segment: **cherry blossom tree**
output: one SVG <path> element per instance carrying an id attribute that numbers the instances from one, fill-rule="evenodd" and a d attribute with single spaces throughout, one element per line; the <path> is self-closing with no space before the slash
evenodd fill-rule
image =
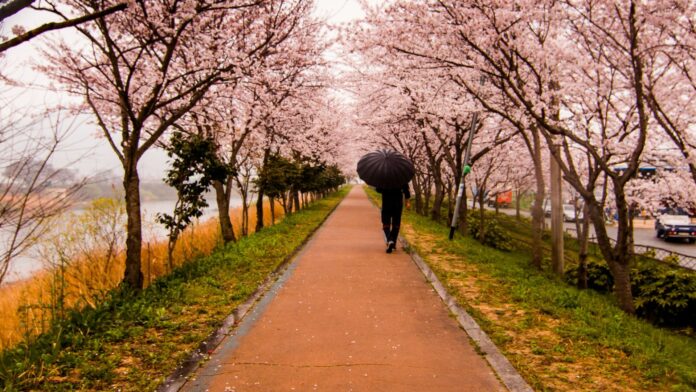
<path id="1" fill-rule="evenodd" d="M 567 181 L 576 188 L 587 202 L 603 253 L 615 278 L 615 291 L 624 311 L 633 312 L 629 275 L 630 251 L 629 215 L 623 188 L 636 171 L 644 148 L 647 135 L 647 120 L 644 97 L 640 88 L 632 88 L 632 80 L 641 78 L 641 66 L 630 56 L 636 43 L 635 28 L 635 4 L 626 9 L 599 6 L 598 20 L 582 19 L 583 11 L 574 11 L 575 4 L 536 3 L 523 6 L 506 2 L 492 8 L 476 2 L 458 5 L 434 4 L 455 28 L 456 43 L 460 45 L 460 53 L 467 52 L 468 57 L 458 56 L 453 60 L 465 68 L 469 66 L 489 75 L 493 85 L 503 93 L 502 98 L 512 102 L 524 112 L 524 116 L 515 118 L 480 92 L 474 95 L 487 104 L 487 108 L 523 128 L 533 125 L 539 129 L 549 145 L 561 144 L 559 149 L 549 149 L 561 166 Z M 617 245 L 613 248 L 606 233 L 600 205 L 594 197 L 594 181 L 602 170 L 612 178 L 620 219 Z M 596 171 L 590 177 L 591 181 L 584 183 L 569 151 L 574 146 L 585 148 L 595 159 Z M 561 120 L 560 113 L 561 98 L 565 107 L 581 107 L 575 113 L 585 114 L 592 113 L 603 119 L 588 127 L 570 116 Z M 611 37 L 603 37 L 603 32 L 617 30 L 612 25 L 624 21 L 630 26 L 629 30 Z M 618 155 L 629 169 L 620 174 L 614 171 L 612 165 Z M 559 22 L 566 20 L 562 16 L 580 16 L 567 19 L 578 23 L 561 26 Z M 474 92 L 477 86 L 462 79 L 468 90 Z M 628 56 L 615 56 L 624 47 Z M 606 149 L 607 142 L 613 142 L 612 149 Z M 609 76 L 609 90 L 604 86 Z M 608 38 L 615 39 L 613 48 Z M 555 57 L 547 56 L 553 50 Z M 625 96 L 634 98 L 626 101 Z"/>
<path id="2" fill-rule="evenodd" d="M 682 155 L 684 162 L 691 174 L 692 180 L 696 183 L 696 109 L 694 104 L 696 96 L 696 4 L 690 1 L 664 1 L 644 6 L 650 8 L 642 15 L 646 20 L 642 25 L 644 30 L 642 50 L 640 54 L 645 70 L 644 84 L 647 104 L 656 122 Z"/>
<path id="3" fill-rule="evenodd" d="M 430 216 L 436 220 L 441 218 L 443 203 L 447 202 L 447 216 L 452 217 L 454 206 L 454 192 L 459 186 L 472 115 L 482 108 L 459 87 L 452 71 L 421 56 L 415 56 L 396 49 L 386 37 L 393 37 L 397 40 L 414 40 L 410 35 L 420 22 L 414 20 L 412 24 L 400 24 L 399 13 L 392 19 L 388 8 L 386 18 L 377 10 L 369 11 L 367 22 L 349 27 L 345 44 L 360 54 L 363 65 L 353 79 L 362 79 L 364 100 L 358 111 L 362 113 L 374 113 L 372 124 L 366 124 L 367 128 L 376 129 L 383 143 L 403 152 L 415 162 L 424 162 L 418 166 L 414 182 L 416 205 L 417 211 L 423 209 L 423 200 Z M 507 126 L 501 126 L 498 120 L 483 114 L 484 119 L 475 130 L 478 148 L 470 159 L 470 163 L 476 162 L 494 147 L 509 140 L 516 131 Z M 459 226 L 466 231 L 466 202 Z M 381 109 L 370 109 L 369 105 L 376 105 Z"/>
<path id="4" fill-rule="evenodd" d="M 311 171 L 303 174 L 313 177 L 311 168 L 334 166 L 338 164 L 338 158 L 342 153 L 339 147 L 345 139 L 341 131 L 340 118 L 335 115 L 343 110 L 334 98 L 330 97 L 327 90 L 319 88 L 300 89 L 305 95 L 293 95 L 284 104 L 285 110 L 277 112 L 283 116 L 274 117 L 269 134 L 276 136 L 272 140 L 267 138 L 266 151 L 284 156 L 296 163 L 301 170 L 297 182 L 292 183 L 290 191 L 292 204 L 296 210 L 303 205 L 303 195 L 313 191 L 311 187 L 307 188 L 302 182 L 303 168 Z"/>
<path id="5" fill-rule="evenodd" d="M 192 132 L 203 133 L 215 139 L 218 146 L 218 156 L 229 167 L 230 175 L 224 180 L 213 182 L 217 202 L 222 235 L 225 242 L 235 241 L 235 235 L 229 215 L 229 201 L 235 184 L 244 198 L 243 215 L 247 217 L 250 200 L 246 200 L 253 189 L 252 177 L 261 171 L 271 152 L 271 147 L 283 134 L 297 132 L 295 128 L 279 127 L 274 125 L 282 118 L 290 116 L 293 106 L 286 103 L 289 99 L 306 94 L 305 90 L 318 83 L 313 74 L 315 69 L 322 66 L 321 54 L 325 46 L 320 33 L 321 24 L 311 16 L 311 2 L 303 0 L 289 2 L 285 1 L 265 4 L 265 14 L 278 15 L 263 26 L 267 33 L 274 32 L 280 37 L 260 60 L 240 70 L 239 77 L 214 87 L 203 102 L 184 117 L 181 126 Z M 263 227 L 263 208 L 264 194 L 262 189 L 257 189 L 256 196 L 257 222 L 256 231 Z M 294 102 L 295 105 L 303 105 L 307 102 Z M 245 233 L 249 231 L 245 226 L 241 232 Z"/>
<path id="6" fill-rule="evenodd" d="M 95 117 L 97 126 L 121 162 L 124 170 L 123 183 L 126 195 L 127 227 L 125 284 L 139 290 L 144 283 L 141 268 L 141 226 L 138 162 L 166 131 L 204 98 L 212 86 L 237 76 L 239 69 L 256 61 L 279 37 L 278 32 L 264 28 L 268 20 L 279 16 L 266 13 L 261 1 L 159 1 L 135 1 L 124 11 L 98 18 L 94 22 L 76 27 L 88 43 L 83 47 L 71 47 L 66 44 L 57 45 L 51 55 L 52 65 L 43 68 L 66 87 L 68 91 L 83 97 L 87 107 Z M 66 2 L 72 9 L 98 12 L 110 4 L 78 0 Z"/>
<path id="7" fill-rule="evenodd" d="M 432 88 L 437 84 L 437 76 L 445 69 L 455 83 L 485 111 L 506 121 L 522 135 L 534 160 L 538 187 L 535 216 L 538 223 L 543 186 L 542 146 L 560 166 L 565 180 L 583 198 L 598 237 L 599 246 L 615 279 L 615 293 L 622 308 L 631 314 L 634 310 L 630 285 L 629 268 L 632 252 L 631 212 L 626 187 L 635 177 L 645 156 L 646 146 L 655 146 L 663 141 L 651 131 L 653 121 L 666 123 L 666 118 L 683 113 L 689 95 L 681 92 L 679 100 L 662 99 L 659 103 L 664 106 L 658 111 L 656 105 L 660 84 L 654 81 L 664 82 L 661 98 L 671 85 L 667 76 L 689 75 L 686 67 L 689 50 L 682 50 L 671 71 L 666 73 L 666 55 L 658 55 L 659 51 L 680 46 L 692 19 L 690 14 L 685 18 L 679 13 L 688 7 L 681 2 L 621 3 L 586 1 L 473 1 L 451 3 L 439 1 L 415 2 L 397 1 L 373 12 L 371 24 L 357 31 L 374 37 L 372 45 L 378 47 L 385 58 L 396 52 L 430 70 L 435 77 L 423 82 Z M 607 236 L 603 214 L 603 200 L 595 197 L 600 186 L 610 190 L 619 215 L 617 240 L 614 245 Z M 672 130 L 671 139 L 683 153 L 688 152 L 689 120 L 694 117 L 687 115 Z M 665 34 L 664 14 L 681 23 L 681 33 Z M 482 74 L 487 82 L 479 84 Z M 615 170 L 620 164 L 625 170 Z"/>
<path id="8" fill-rule="evenodd" d="M 440 73 L 446 72 L 448 79 L 459 88 L 459 94 L 480 98 L 475 95 L 481 91 L 480 84 L 482 73 L 474 67 L 462 67 L 445 53 L 439 53 L 436 45 L 438 36 L 444 35 L 446 41 L 448 32 L 441 32 L 440 24 L 448 25 L 446 20 L 435 20 L 436 13 L 431 12 L 425 4 L 416 5 L 412 3 L 403 2 L 384 9 L 384 15 L 380 16 L 380 10 L 376 10 L 371 22 L 373 25 L 380 26 L 381 31 L 377 34 L 368 29 L 368 35 L 375 37 L 390 37 L 392 40 L 379 41 L 375 43 L 383 52 L 400 54 L 400 62 L 408 64 L 415 62 L 420 63 L 420 67 L 428 71 L 422 83 L 432 85 L 433 69 Z M 510 123 L 522 136 L 533 158 L 536 189 L 536 198 L 533 210 L 532 230 L 533 234 L 533 264 L 540 268 L 542 257 L 541 236 L 544 224 L 542 205 L 545 192 L 544 165 L 542 158 L 543 141 L 536 126 L 527 127 L 525 121 L 516 121 Z M 484 104 L 492 98 L 505 109 L 500 111 L 516 119 L 525 115 L 497 91 L 495 81 L 484 78 L 485 95 L 488 99 L 482 102 L 485 109 L 492 114 L 496 113 Z M 443 107 L 448 113 L 461 109 L 461 105 Z M 466 228 L 466 211 L 461 215 L 463 219 L 461 226 Z M 412 75 L 412 69 L 406 69 L 405 74 Z M 473 94 L 468 87 L 477 86 Z M 449 51 L 457 46 L 447 44 Z M 480 82 L 470 84 L 472 79 Z M 426 28 L 424 21 L 430 23 Z M 469 104 L 470 109 L 477 106 Z M 468 204 L 464 203 L 464 209 Z"/>

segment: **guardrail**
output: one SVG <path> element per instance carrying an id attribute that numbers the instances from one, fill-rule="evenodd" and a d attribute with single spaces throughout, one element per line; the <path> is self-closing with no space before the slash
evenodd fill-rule
<path id="1" fill-rule="evenodd" d="M 657 247 L 648 246 L 646 245 L 634 244 L 634 254 L 639 254 L 645 257 L 675 265 L 692 270 L 696 270 L 696 257 L 685 255 L 680 253 Z"/>
<path id="2" fill-rule="evenodd" d="M 637 244 L 633 244 L 634 254 L 649 258 L 656 261 L 673 265 L 692 270 L 696 270 L 696 257 L 679 253 L 674 251 L 652 246 Z M 566 232 L 575 236 L 575 230 L 571 228 L 566 228 Z M 590 237 L 589 241 L 595 244 L 597 244 L 596 237 Z M 617 242 L 612 238 L 609 240 L 614 243 Z"/>

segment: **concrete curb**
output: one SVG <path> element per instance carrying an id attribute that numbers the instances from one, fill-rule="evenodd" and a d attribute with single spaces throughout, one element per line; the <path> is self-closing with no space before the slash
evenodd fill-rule
<path id="1" fill-rule="evenodd" d="M 403 247 L 410 255 L 414 262 L 451 312 L 456 316 L 456 320 L 469 336 L 478 346 L 484 357 L 510 392 L 529 392 L 533 390 L 499 350 L 471 316 L 463 309 L 457 305 L 456 300 L 450 295 L 434 273 L 427 264 L 415 251 L 403 237 L 399 237 Z"/>
<path id="2" fill-rule="evenodd" d="M 157 388 L 157 392 L 177 392 L 188 382 L 189 378 L 200 366 L 203 361 L 209 359 L 210 355 L 228 336 L 232 334 L 243 319 L 277 282 L 284 275 L 286 271 L 295 261 L 301 252 L 331 216 L 342 202 L 343 198 L 331 209 L 317 227 L 312 230 L 303 241 L 266 279 L 247 300 L 234 309 L 230 315 L 226 317 L 221 326 L 204 340 L 178 368 Z"/>

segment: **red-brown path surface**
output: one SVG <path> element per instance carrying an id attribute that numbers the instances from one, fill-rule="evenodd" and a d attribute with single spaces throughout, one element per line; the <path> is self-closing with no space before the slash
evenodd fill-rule
<path id="1" fill-rule="evenodd" d="M 186 391 L 488 391 L 505 390 L 483 358 L 475 353 L 466 334 L 449 314 L 445 306 L 407 254 L 400 249 L 392 254 L 386 254 L 378 210 L 368 200 L 362 188 L 356 186 L 310 241 L 293 265 L 287 279 L 268 304 L 261 303 L 256 311 L 245 319 L 235 334 L 227 338 L 184 387 Z"/>

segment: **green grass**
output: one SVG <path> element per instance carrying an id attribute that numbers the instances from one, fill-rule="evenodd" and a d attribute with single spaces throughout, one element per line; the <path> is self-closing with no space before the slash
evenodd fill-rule
<path id="1" fill-rule="evenodd" d="M 462 307 L 470 313 L 535 390 L 603 390 L 696 391 L 696 340 L 652 325 L 622 312 L 611 295 L 576 289 L 552 274 L 539 271 L 530 266 L 528 250 L 523 245 L 510 252 L 503 252 L 482 245 L 477 241 L 458 233 L 454 241 L 447 240 L 449 228 L 412 212 L 406 212 L 403 219 L 407 226 L 403 231 L 412 246 L 426 261 Z M 529 223 L 501 215 L 502 225 L 521 243 L 528 242 L 530 234 Z M 572 259 L 574 243 L 568 240 L 568 252 Z M 379 196 L 368 191 L 373 200 Z"/>
<path id="2" fill-rule="evenodd" d="M 7 391 L 20 390 L 103 390 L 142 391 L 153 390 L 197 347 L 199 343 L 219 327 L 227 315 L 254 292 L 264 280 L 296 251 L 348 192 L 350 188 L 346 187 L 327 198 L 316 202 L 304 210 L 287 217 L 281 222 L 258 233 L 222 248 L 211 255 L 188 263 L 170 275 L 162 278 L 138 295 L 122 290 L 115 290 L 100 306 L 72 313 L 68 319 L 57 325 L 48 333 L 0 354 L 0 388 Z"/>

